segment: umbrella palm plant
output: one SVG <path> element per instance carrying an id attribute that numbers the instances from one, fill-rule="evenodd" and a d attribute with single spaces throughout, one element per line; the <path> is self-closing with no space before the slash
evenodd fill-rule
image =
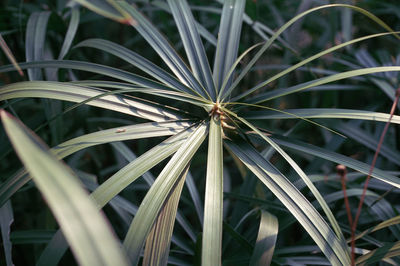
<path id="1" fill-rule="evenodd" d="M 285 207 L 301 225 L 332 265 L 350 265 L 350 251 L 341 227 L 323 196 L 300 166 L 284 151 L 285 147 L 335 162 L 365 174 L 369 172 L 369 165 L 345 156 L 295 140 L 262 127 L 262 122 L 271 119 L 297 119 L 339 134 L 308 119 L 310 118 L 360 119 L 388 122 L 390 114 L 348 109 L 296 109 L 283 111 L 269 107 L 267 103 L 274 99 L 347 78 L 382 72 L 399 71 L 400 67 L 392 66 L 364 68 L 338 73 L 289 87 L 266 90 L 268 85 L 310 62 L 336 50 L 361 41 L 395 33 L 384 23 L 372 14 L 358 7 L 342 4 L 320 6 L 301 13 L 285 24 L 267 40 L 251 47 L 238 57 L 238 52 L 245 5 L 245 0 L 225 0 L 223 4 L 214 60 L 211 67 L 200 35 L 213 39 L 195 19 L 187 2 L 171 0 L 158 5 L 173 15 L 188 61 L 187 65 L 157 28 L 134 6 L 122 1 L 109 1 L 98 7 L 87 1 L 76 1 L 102 15 L 134 27 L 160 57 L 169 71 L 158 66 L 136 53 L 113 42 L 101 39 L 89 39 L 78 44 L 75 48 L 92 47 L 114 55 L 145 72 L 145 76 L 106 66 L 82 61 L 62 60 L 69 48 L 79 19 L 74 8 L 69 28 L 70 36 L 66 39 L 58 60 L 42 61 L 40 39 L 46 18 L 43 14 L 31 17 L 28 23 L 27 40 L 27 62 L 19 64 L 22 69 L 28 69 L 29 81 L 6 85 L 0 91 L 0 100 L 9 100 L 22 97 L 36 97 L 76 102 L 65 113 L 79 106 L 86 105 L 104 108 L 144 119 L 148 122 L 103 130 L 71 139 L 52 148 L 50 152 L 23 126 L 6 113 L 2 112 L 3 125 L 26 168 L 8 179 L 1 185 L 0 196 L 2 206 L 17 191 L 32 178 L 46 199 L 78 261 L 85 265 L 138 263 L 144 246 L 143 264 L 167 264 L 171 240 L 185 250 L 185 244 L 173 239 L 173 231 L 175 218 L 184 227 L 186 223 L 177 210 L 184 183 L 188 187 L 202 225 L 201 246 L 201 264 L 206 265 L 220 265 L 223 248 L 223 197 L 224 160 L 229 153 L 251 172 Z M 361 37 L 325 50 L 294 65 L 247 89 L 241 88 L 241 82 L 264 53 L 295 22 L 310 13 L 333 7 L 349 8 L 362 13 L 390 32 Z M 88 147 L 105 143 L 165 136 L 171 136 L 132 161 L 86 195 L 76 177 L 50 154 L 61 159 Z M 151 185 L 135 214 L 123 241 L 124 253 L 102 217 L 94 210 L 102 208 L 133 182 L 169 157 L 168 161 Z M 278 221 L 275 215 L 262 211 L 259 234 L 250 263 L 263 265 L 271 261 L 277 239 Z M 114 80 L 75 80 L 71 82 L 44 81 L 39 68 L 63 68 L 93 72 Z M 193 158 L 202 145 L 207 147 L 207 155 L 203 163 L 205 174 L 205 195 L 202 203 L 189 172 Z M 313 199 L 306 198 L 300 191 L 268 158 L 269 147 L 288 163 L 312 193 Z M 44 264 L 57 261 L 67 247 L 61 233 L 57 231 L 37 263 Z M 375 168 L 371 176 L 395 187 L 400 188 L 400 182 L 396 176 Z M 252 52 L 256 53 L 243 68 L 237 70 L 241 60 Z M 154 96 L 155 101 L 141 96 L 130 97 L 129 93 Z M 13 70 L 11 65 L 0 68 L 2 72 Z M 400 117 L 393 116 L 391 122 L 400 124 Z M 181 108 L 182 103 L 194 112 Z M 387 258 L 397 253 L 387 253 Z"/>

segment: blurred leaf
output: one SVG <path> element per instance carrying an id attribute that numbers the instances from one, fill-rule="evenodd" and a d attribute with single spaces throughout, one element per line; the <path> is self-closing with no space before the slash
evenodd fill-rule
<path id="1" fill-rule="evenodd" d="M 10 240 L 10 236 L 11 226 L 14 220 L 14 218 L 12 206 L 10 201 L 7 201 L 0 209 L 0 226 L 2 237 L 2 244 L 4 248 L 5 259 L 6 263 L 7 266 L 11 266 L 14 265 L 12 259 L 12 243 Z"/>
<path id="2" fill-rule="evenodd" d="M 24 74 L 22 70 L 18 64 L 12 52 L 9 48 L 7 44 L 1 34 L 0 32 L 0 46 L 3 51 L 6 55 L 9 60 L 13 65 L 14 67 L 18 72 L 20 76 L 24 76 Z"/>

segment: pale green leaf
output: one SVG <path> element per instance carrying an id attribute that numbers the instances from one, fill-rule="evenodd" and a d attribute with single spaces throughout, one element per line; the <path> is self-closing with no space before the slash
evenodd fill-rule
<path id="1" fill-rule="evenodd" d="M 160 211 L 172 188 L 176 185 L 181 174 L 188 164 L 207 134 L 207 125 L 202 124 L 191 134 L 185 142 L 174 155 L 157 178 L 155 182 L 145 196 L 124 240 L 124 245 L 134 266 L 138 263 L 139 257 L 146 238 L 152 227 Z"/>
<path id="2" fill-rule="evenodd" d="M 80 264 L 85 265 L 128 265 L 128 262 L 122 250 L 119 242 L 104 218 L 98 211 L 93 203 L 91 202 L 87 193 L 82 187 L 76 176 L 63 164 L 54 158 L 44 145 L 26 128 L 11 117 L 11 116 L 2 110 L 1 115 L 3 122 L 5 128 L 17 153 L 31 174 L 37 186 L 45 198 L 47 203 L 54 214 L 67 239 L 70 244 L 72 250 Z"/>
<path id="3" fill-rule="evenodd" d="M 210 120 L 210 127 L 208 151 L 206 184 L 204 208 L 203 237 L 202 238 L 202 265 L 221 265 L 222 232 L 223 212 L 223 160 L 222 137 L 222 129 L 220 120 L 213 116 Z"/>
<path id="4" fill-rule="evenodd" d="M 330 262 L 334 265 L 350 265 L 350 258 L 347 246 L 343 246 L 342 241 L 340 241 L 332 230 L 321 216 L 304 196 L 269 162 L 264 159 L 257 151 L 248 144 L 241 142 L 224 141 L 228 146 L 239 158 L 275 195 L 286 207 L 305 229 L 311 237 L 320 248 Z"/>
<path id="5" fill-rule="evenodd" d="M 181 173 L 181 177 L 179 177 L 176 186 L 174 186 L 162 208 L 148 236 L 146 241 L 144 254 L 143 261 L 143 265 L 167 265 L 171 239 L 174 227 L 175 218 L 182 189 L 185 182 L 185 177 L 187 173 L 189 166 L 187 166 L 185 170 Z"/>

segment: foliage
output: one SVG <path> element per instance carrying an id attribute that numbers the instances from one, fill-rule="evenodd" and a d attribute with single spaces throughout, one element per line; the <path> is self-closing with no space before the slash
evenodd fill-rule
<path id="1" fill-rule="evenodd" d="M 362 5 L 313 3 L 305 0 L 297 7 L 290 1 L 256 1 L 230 0 L 210 2 L 196 1 L 96 1 L 77 0 L 15 5 L 4 3 L 1 12 L 7 12 L 0 34 L 5 38 L 1 45 L 5 52 L 2 62 L 10 59 L 13 64 L 0 66 L 2 86 L 0 90 L 1 113 L 4 129 L 0 132 L 2 177 L 0 186 L 1 224 L 5 263 L 49 265 L 78 263 L 84 265 L 161 265 L 208 265 L 323 264 L 342 265 L 373 263 L 398 264 L 400 231 L 397 198 L 400 185 L 397 170 L 400 164 L 399 128 L 400 118 L 387 108 L 393 103 L 398 107 L 399 35 L 394 31 L 398 26 L 398 11 L 389 2 L 367 1 Z M 351 231 L 360 197 L 363 205 L 356 232 Z M 367 174 L 373 177 L 366 190 L 362 189 Z M 349 238 L 352 234 L 357 241 L 352 251 Z M 369 12 L 369 8 L 375 8 L 384 20 Z M 22 78 L 16 74 L 15 69 L 27 70 Z M 371 163 L 379 145 L 379 159 Z M 377 143 L 381 134 L 386 137 L 382 145 Z M 390 128 L 382 133 L 385 123 L 393 124 Z M 338 164 L 342 165 L 339 174 L 335 170 Z M 69 246 L 73 255 L 66 253 Z"/>

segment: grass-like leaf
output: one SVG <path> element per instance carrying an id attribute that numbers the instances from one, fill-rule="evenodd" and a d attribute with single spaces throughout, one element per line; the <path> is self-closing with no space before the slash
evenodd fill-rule
<path id="1" fill-rule="evenodd" d="M 170 246 L 171 239 L 174 227 L 175 217 L 177 213 L 177 209 L 182 190 L 188 170 L 188 165 L 185 170 L 181 174 L 181 176 L 176 186 L 172 190 L 169 196 L 161 210 L 148 236 L 146 241 L 144 254 L 143 261 L 143 265 L 167 265 Z"/>
<path id="2" fill-rule="evenodd" d="M 216 87 L 219 94 L 218 99 L 220 98 L 220 90 L 224 79 L 234 63 L 236 59 L 239 45 L 242 22 L 245 4 L 245 0 L 226 0 L 224 3 L 219 30 L 217 48 L 215 54 L 215 58 L 213 72 L 213 76 Z M 232 78 L 227 82 L 227 86 L 231 86 Z"/>
<path id="3" fill-rule="evenodd" d="M 69 243 L 74 254 L 79 262 L 83 265 L 128 265 L 128 261 L 121 248 L 120 244 L 102 215 L 99 212 L 78 180 L 66 166 L 53 157 L 53 156 L 41 142 L 26 128 L 4 111 L 1 111 L 1 117 L 7 133 L 19 156 L 31 174 L 37 186 L 44 196 L 49 206 L 53 212 Z"/>
<path id="4" fill-rule="evenodd" d="M 206 184 L 204 208 L 204 218 L 202 244 L 202 265 L 221 265 L 222 230 L 223 212 L 223 160 L 222 137 L 222 129 L 220 120 L 214 117 L 210 118 L 210 127 L 208 151 Z"/>
<path id="5" fill-rule="evenodd" d="M 252 111 L 248 111 L 241 116 L 249 120 L 258 119 L 294 119 L 298 116 L 304 118 L 325 118 L 348 119 L 354 119 L 376 121 L 383 122 L 387 122 L 390 117 L 390 114 L 369 111 L 350 109 L 321 108 L 308 108 L 304 109 L 291 109 L 283 110 L 287 113 L 268 110 Z M 394 114 L 390 122 L 393 123 L 400 124 L 400 116 Z M 295 116 L 289 114 L 294 114 Z"/>
<path id="6" fill-rule="evenodd" d="M 325 159 L 334 162 L 338 164 L 342 164 L 350 168 L 365 174 L 368 175 L 369 170 L 370 166 L 367 164 L 346 156 L 330 151 L 326 149 L 320 148 L 310 144 L 280 136 L 273 136 L 272 139 L 279 144 L 295 150 Z M 400 188 L 400 180 L 395 176 L 376 168 L 372 172 L 371 176 L 376 178 L 390 185 L 395 187 Z"/>
<path id="7" fill-rule="evenodd" d="M 189 87 L 193 88 L 197 93 L 205 98 L 209 98 L 205 89 L 197 80 L 192 73 L 169 43 L 166 39 L 141 13 L 137 11 L 137 9 L 125 2 L 120 2 L 121 7 L 129 13 L 137 22 L 134 26 L 136 29 L 142 36 L 153 48 L 156 51 L 182 83 Z"/>
<path id="8" fill-rule="evenodd" d="M 213 80 L 209 63 L 199 34 L 197 30 L 196 24 L 188 4 L 186 0 L 177 1 L 173 0 L 169 0 L 168 2 L 176 23 L 187 54 L 192 71 L 195 76 L 205 87 L 212 100 L 216 101 L 216 93 Z"/>
<path id="9" fill-rule="evenodd" d="M 382 260 L 397 256 L 400 256 L 400 241 L 398 241 L 394 243 L 385 243 L 383 246 L 371 251 L 364 255 L 357 258 L 355 262 L 356 265 L 369 265 L 374 264 Z"/>
<path id="10" fill-rule="evenodd" d="M 270 265 L 274 251 L 276 243 L 278 231 L 278 221 L 277 217 L 270 213 L 265 211 L 261 211 L 261 217 L 258 235 L 257 238 L 256 243 L 250 263 L 250 265 L 259 266 L 266 265 Z"/>
<path id="11" fill-rule="evenodd" d="M 196 151 L 205 138 L 207 133 L 207 125 L 201 124 L 188 138 L 167 164 L 145 196 L 124 240 L 124 245 L 134 266 L 138 263 L 140 253 L 144 244 L 145 240 L 169 194 L 176 185 L 183 171 L 187 166 Z"/>
<path id="12" fill-rule="evenodd" d="M 50 16 L 51 12 L 44 11 L 42 12 L 36 12 L 31 14 L 28 21 L 26 33 L 25 47 L 26 59 L 27 62 L 41 60 L 43 60 L 44 50 L 45 37 L 48 20 Z M 28 69 L 28 76 L 30 80 L 42 80 L 42 75 L 41 70 L 35 69 Z"/>
<path id="13" fill-rule="evenodd" d="M 58 57 L 58 60 L 62 60 L 68 52 L 70 48 L 77 31 L 80 19 L 80 13 L 78 8 L 74 7 L 75 8 L 71 8 L 71 14 L 70 21 L 68 27 L 67 32 L 65 36 L 63 44 Z"/>
<path id="14" fill-rule="evenodd" d="M 104 90 L 80 86 L 68 83 L 50 82 L 24 82 L 16 83 L 4 86 L 0 92 L 0 100 L 6 100 L 10 99 L 31 97 L 35 98 L 39 97 L 76 102 L 81 102 L 103 94 L 109 92 Z M 162 121 L 179 119 L 179 115 L 175 112 L 173 110 L 163 109 L 162 105 L 157 105 L 151 102 L 127 96 L 111 95 L 106 95 L 105 97 L 94 99 L 86 103 L 90 105 L 103 108 L 120 112 L 154 121 Z"/>
<path id="15" fill-rule="evenodd" d="M 334 265 L 350 265 L 350 259 L 348 250 L 336 236 L 332 229 L 328 226 L 324 220 L 311 204 L 275 167 L 267 161 L 253 148 L 247 143 L 236 141 L 234 143 L 230 141 L 225 141 L 227 145 L 239 158 L 271 191 L 290 211 L 313 239 L 330 262 Z"/>

